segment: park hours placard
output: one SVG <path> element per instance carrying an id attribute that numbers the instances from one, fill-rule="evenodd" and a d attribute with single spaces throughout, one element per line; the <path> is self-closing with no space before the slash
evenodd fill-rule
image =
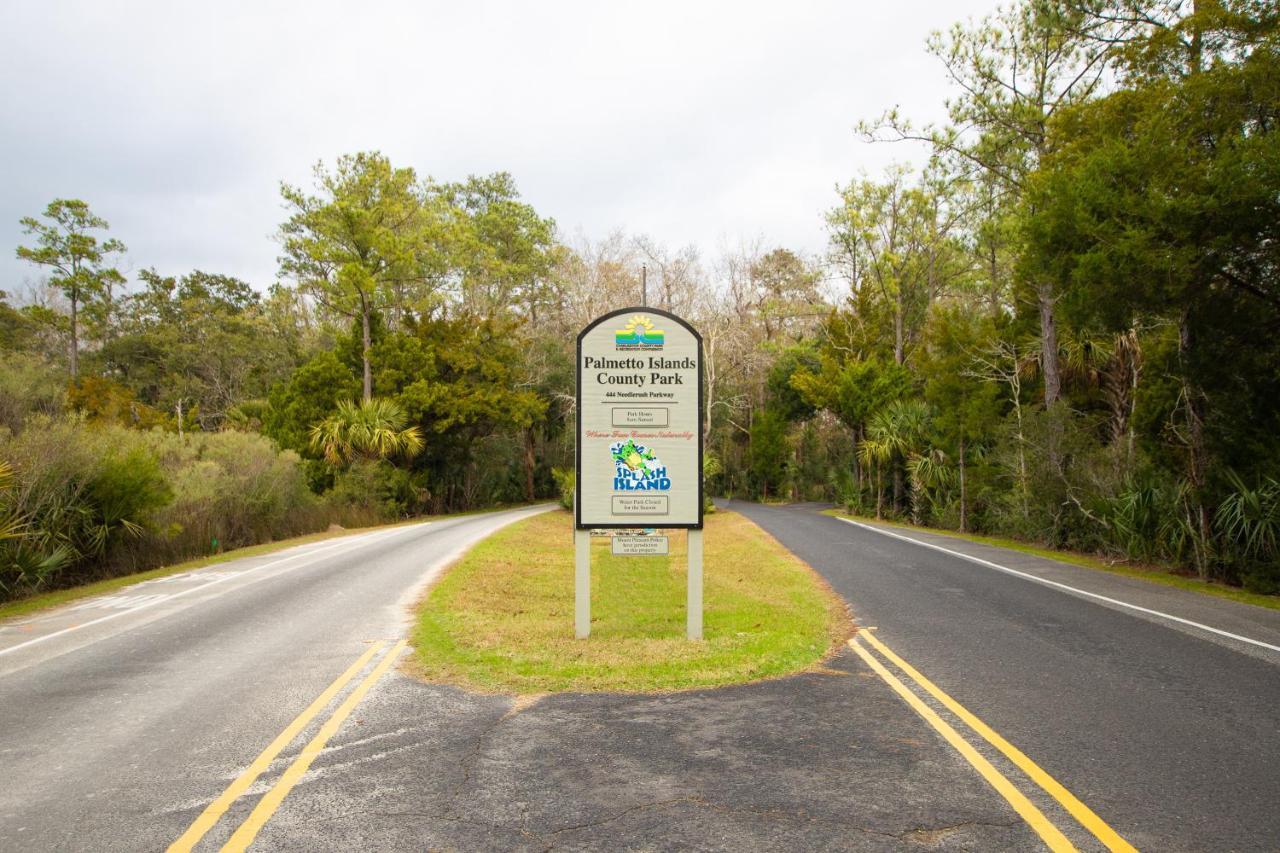
<path id="1" fill-rule="evenodd" d="M 671 313 L 642 307 L 624 309 L 597 318 L 577 336 L 577 482 L 576 521 L 579 528 L 627 528 L 642 527 L 701 528 L 703 520 L 702 466 L 701 337 L 689 324 Z"/>

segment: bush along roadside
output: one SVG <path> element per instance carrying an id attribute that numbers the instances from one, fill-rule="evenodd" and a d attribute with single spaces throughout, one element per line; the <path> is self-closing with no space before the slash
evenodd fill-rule
<path id="1" fill-rule="evenodd" d="M 375 475 L 319 498 L 310 491 L 300 457 L 260 435 L 233 431 L 182 435 L 157 429 L 145 431 L 110 425 L 92 425 L 73 417 L 35 416 L 17 433 L 0 432 L 0 600 L 125 574 L 215 552 L 325 529 L 331 524 L 360 527 L 391 516 L 381 479 Z"/>

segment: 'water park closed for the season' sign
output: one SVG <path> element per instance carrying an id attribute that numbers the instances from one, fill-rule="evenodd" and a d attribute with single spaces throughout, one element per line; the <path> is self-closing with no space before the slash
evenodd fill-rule
<path id="1" fill-rule="evenodd" d="M 584 329 L 578 339 L 577 527 L 582 528 L 679 527 L 701 529 L 703 521 L 702 469 L 701 338 L 689 325 L 673 314 L 648 308 L 629 308 L 600 317 Z"/>

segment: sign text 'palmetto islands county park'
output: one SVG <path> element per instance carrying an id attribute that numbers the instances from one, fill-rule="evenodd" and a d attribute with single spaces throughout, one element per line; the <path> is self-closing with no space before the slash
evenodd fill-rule
<path id="1" fill-rule="evenodd" d="M 691 326 L 669 312 L 640 307 L 620 310 L 595 319 L 578 336 L 577 499 L 576 518 L 578 528 L 620 528 L 653 527 L 700 529 L 703 521 L 701 371 L 702 363 L 701 337 Z"/>

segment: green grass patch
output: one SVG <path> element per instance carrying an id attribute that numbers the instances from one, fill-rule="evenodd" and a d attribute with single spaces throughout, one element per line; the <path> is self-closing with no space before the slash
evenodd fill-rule
<path id="1" fill-rule="evenodd" d="M 561 691 L 666 691 L 740 683 L 791 673 L 819 664 L 851 631 L 846 607 L 815 572 L 743 516 L 722 511 L 707 517 L 704 536 L 704 641 L 685 640 L 686 536 L 670 530 L 671 557 L 613 557 L 606 537 L 592 537 L 592 633 L 588 640 L 576 640 L 573 629 L 574 550 L 571 513 L 557 510 L 516 523 L 479 543 L 430 590 L 420 607 L 414 636 L 417 674 L 429 681 L 454 683 L 476 690 L 525 694 Z"/>
<path id="2" fill-rule="evenodd" d="M 1196 577 L 1178 573 L 1161 566 L 1113 563 L 1096 556 L 1078 552 L 1049 549 L 1010 539 L 918 526 L 900 522 L 853 515 L 836 509 L 823 511 L 829 515 L 948 537 L 1017 551 L 1045 558 L 1205 594 L 1266 608 L 1280 610 L 1280 596 L 1260 594 L 1214 581 L 1203 581 Z"/>

